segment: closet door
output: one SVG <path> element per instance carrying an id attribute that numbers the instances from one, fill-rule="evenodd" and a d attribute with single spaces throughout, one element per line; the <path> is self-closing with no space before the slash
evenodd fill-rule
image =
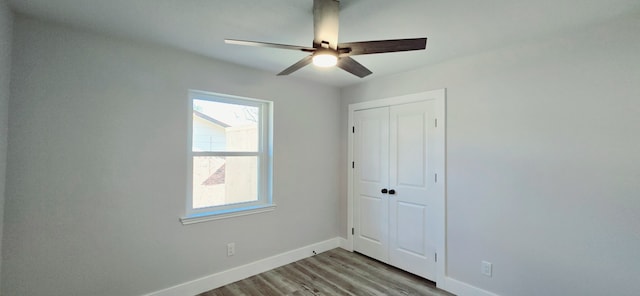
<path id="1" fill-rule="evenodd" d="M 363 254 L 387 263 L 389 256 L 389 206 L 388 193 L 383 193 L 384 189 L 388 190 L 389 174 L 389 107 L 362 110 L 354 112 L 354 163 L 354 221 L 354 249 Z"/>
<path id="2" fill-rule="evenodd" d="M 389 194 L 389 263 L 402 269 L 429 279 L 435 279 L 436 268 L 435 264 L 436 236 L 435 203 L 438 196 L 435 173 L 432 163 L 435 163 L 434 135 L 435 123 L 435 101 L 425 101 L 421 102 L 391 106 L 390 110 L 389 153 L 390 157 L 389 176 L 389 188 L 394 190 L 394 194 Z"/>
<path id="3" fill-rule="evenodd" d="M 435 172 L 431 165 L 437 160 L 434 137 L 435 119 L 435 104 L 432 100 L 386 107 L 354 111 L 354 118 L 354 203 L 354 249 L 363 254 L 431 280 L 435 280 L 435 245 L 436 237 L 434 203 L 438 197 Z"/>

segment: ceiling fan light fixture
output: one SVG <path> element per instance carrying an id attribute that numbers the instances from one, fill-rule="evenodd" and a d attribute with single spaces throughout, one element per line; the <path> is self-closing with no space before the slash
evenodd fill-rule
<path id="1" fill-rule="evenodd" d="M 421 50 L 425 50 L 427 38 L 391 39 L 341 43 L 338 42 L 340 0 L 313 0 L 313 23 L 314 31 L 312 47 L 243 40 L 225 39 L 225 43 L 249 46 L 262 47 L 267 47 L 300 51 L 308 54 L 300 60 L 277 74 L 279 76 L 288 75 L 312 63 L 318 67 L 331 67 L 336 66 L 362 79 L 373 73 L 350 56 Z"/>
<path id="2" fill-rule="evenodd" d="M 314 54 L 312 59 L 315 66 L 322 67 L 332 67 L 336 65 L 338 59 L 337 55 L 332 52 L 328 51 L 323 51 L 315 54 Z"/>

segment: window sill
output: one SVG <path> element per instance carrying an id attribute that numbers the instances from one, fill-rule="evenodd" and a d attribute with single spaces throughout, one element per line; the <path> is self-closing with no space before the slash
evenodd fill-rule
<path id="1" fill-rule="evenodd" d="M 267 204 L 269 205 L 264 205 L 241 208 L 238 208 L 230 210 L 209 212 L 191 215 L 191 216 L 182 217 L 179 219 L 182 224 L 186 225 L 210 221 L 224 219 L 234 217 L 249 215 L 266 212 L 272 211 L 276 208 L 276 204 Z"/>

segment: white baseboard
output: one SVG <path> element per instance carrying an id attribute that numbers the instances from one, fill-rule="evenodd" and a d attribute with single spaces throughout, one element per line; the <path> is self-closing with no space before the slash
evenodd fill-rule
<path id="1" fill-rule="evenodd" d="M 340 237 L 337 238 L 337 239 L 339 243 L 339 247 L 346 250 L 350 251 L 354 251 L 348 247 L 348 243 L 347 239 Z"/>
<path id="2" fill-rule="evenodd" d="M 445 277 L 446 284 L 442 288 L 449 292 L 459 296 L 499 296 L 499 295 L 479 288 L 463 282 L 457 280 L 449 277 Z"/>
<path id="3" fill-rule="evenodd" d="M 213 274 L 145 295 L 143 296 L 175 296 L 196 295 L 249 277 L 308 257 L 313 256 L 313 250 L 317 253 L 321 253 L 338 247 L 349 250 L 347 238 L 337 237 L 325 241 L 313 244 L 260 260 L 224 271 Z M 439 283 L 438 287 L 450 292 L 459 296 L 500 296 L 496 294 L 449 277 L 445 277 L 445 284 Z"/>
<path id="4" fill-rule="evenodd" d="M 299 260 L 312 256 L 314 251 L 320 253 L 339 247 L 346 245 L 346 240 L 339 237 L 310 245 L 280 254 L 257 261 L 241 266 L 207 276 L 191 281 L 145 295 L 146 296 L 175 296 L 196 295 L 246 278 Z"/>

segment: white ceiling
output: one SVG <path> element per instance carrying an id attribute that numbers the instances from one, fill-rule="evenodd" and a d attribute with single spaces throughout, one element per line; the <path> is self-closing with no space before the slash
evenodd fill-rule
<path id="1" fill-rule="evenodd" d="M 427 51 L 420 51 L 358 56 L 353 57 L 374 72 L 364 80 L 405 71 L 455 57 L 564 32 L 606 21 L 623 15 L 640 12 L 640 0 L 428 0 L 341 0 L 339 42 L 422 37 L 428 37 Z M 15 12 L 108 34 L 163 44 L 222 60 L 264 70 L 276 74 L 306 55 L 301 52 L 269 48 L 248 47 L 224 44 L 223 39 L 230 38 L 297 45 L 310 46 L 313 38 L 312 0 L 72 0 L 7 0 Z M 363 80 L 338 69 L 322 69 L 308 66 L 290 75 L 334 86 L 346 86 Z"/>

